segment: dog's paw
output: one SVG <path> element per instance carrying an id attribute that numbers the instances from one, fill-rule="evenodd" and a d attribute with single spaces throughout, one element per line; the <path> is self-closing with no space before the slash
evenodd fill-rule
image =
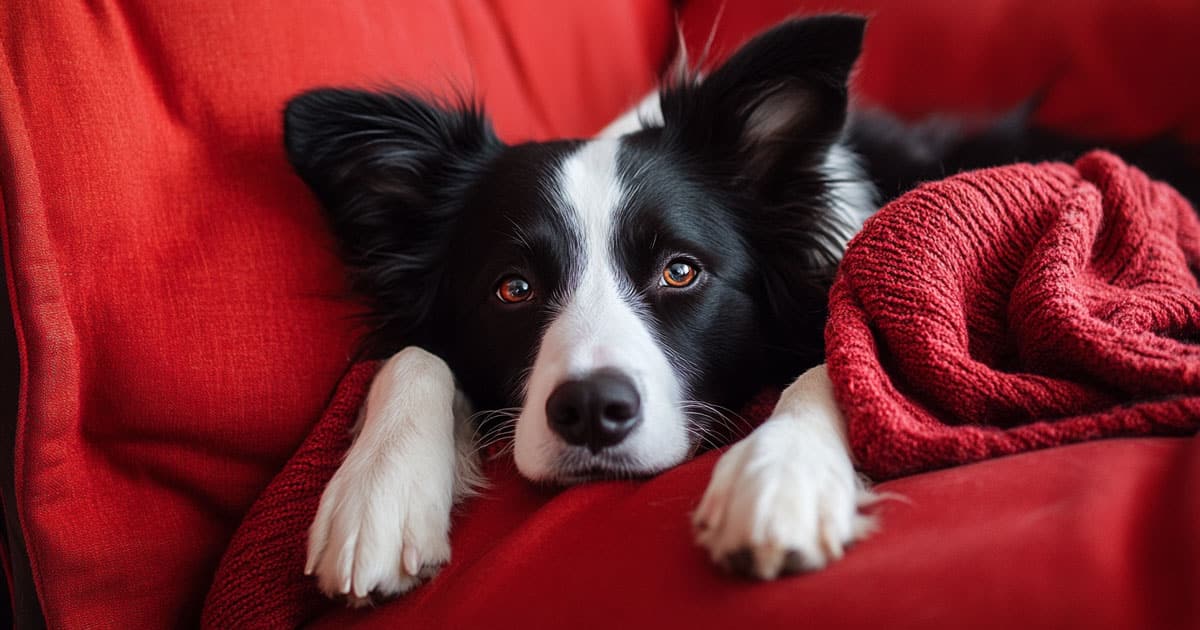
<path id="1" fill-rule="evenodd" d="M 435 574 L 450 558 L 449 535 L 452 485 L 443 484 L 397 461 L 394 456 L 378 451 L 364 453 L 352 451 L 323 492 L 316 518 L 310 529 L 306 573 L 316 576 L 320 590 L 330 597 L 343 598 L 353 607 L 369 605 L 407 592 Z"/>
<path id="2" fill-rule="evenodd" d="M 793 418 L 775 417 L 725 453 L 715 467 L 712 479 L 694 515 L 693 524 L 697 543 L 707 549 L 714 562 L 736 573 L 758 579 L 773 579 L 781 575 L 819 569 L 842 556 L 844 548 L 870 532 L 873 520 L 858 511 L 871 498 L 858 479 L 844 447 L 835 436 L 812 429 Z"/>

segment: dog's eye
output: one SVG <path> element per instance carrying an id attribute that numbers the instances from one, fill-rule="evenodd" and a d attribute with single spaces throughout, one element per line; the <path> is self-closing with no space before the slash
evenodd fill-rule
<path id="1" fill-rule="evenodd" d="M 690 264 L 684 261 L 676 259 L 672 261 L 663 269 L 662 278 L 660 285 L 669 287 L 678 288 L 686 287 L 694 283 L 698 274 L 698 270 Z"/>
<path id="2" fill-rule="evenodd" d="M 502 278 L 498 286 L 496 293 L 497 297 L 503 302 L 508 303 L 517 303 L 529 300 L 533 294 L 532 288 L 529 282 L 522 277 L 513 275 Z"/>

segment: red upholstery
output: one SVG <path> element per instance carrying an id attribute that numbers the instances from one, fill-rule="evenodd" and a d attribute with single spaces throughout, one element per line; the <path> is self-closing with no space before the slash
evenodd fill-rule
<path id="1" fill-rule="evenodd" d="M 245 510 L 302 439 L 347 363 L 354 332 L 337 262 L 313 200 L 284 162 L 279 113 L 287 96 L 317 84 L 399 81 L 432 88 L 475 87 L 487 99 L 501 132 L 509 138 L 588 133 L 649 88 L 670 44 L 670 9 L 661 2 L 537 3 L 288 3 L 254 0 L 148 2 L 6 3 L 0 70 L 0 120 L 5 218 L 26 377 L 16 453 L 16 491 L 36 582 L 50 627 L 165 627 L 196 617 L 221 551 Z"/>
<path id="2" fill-rule="evenodd" d="M 496 485 L 487 497 L 468 504 L 455 521 L 453 564 L 411 596 L 372 611 L 338 610 L 315 625 L 325 629 L 421 627 L 470 628 L 876 628 L 901 629 L 958 628 L 1009 630 L 1016 628 L 1195 628 L 1200 617 L 1200 545 L 1195 534 L 1200 524 L 1200 440 L 1159 438 L 1097 442 L 1026 454 L 897 480 L 879 487 L 905 497 L 879 507 L 883 531 L 851 549 L 843 560 L 822 572 L 769 583 L 747 583 L 714 571 L 702 549 L 692 546 L 687 514 L 702 493 L 716 459 L 714 452 L 643 484 L 613 482 L 575 488 L 553 496 L 529 487 L 512 470 L 491 472 Z"/>
<path id="3" fill-rule="evenodd" d="M 335 471 L 375 366 L 358 363 L 341 382 L 325 416 L 247 516 L 219 570 L 204 611 L 204 628 L 291 627 L 324 615 L 315 625 L 327 628 L 449 627 L 735 627 L 794 628 L 801 619 L 807 627 L 870 628 L 1182 628 L 1199 618 L 1200 544 L 1193 535 L 1200 523 L 1200 439 L 1113 440 L 1032 453 L 883 483 L 877 490 L 900 495 L 877 508 L 885 528 L 823 573 L 752 585 L 720 574 L 691 540 L 687 516 L 708 482 L 717 454 L 712 452 L 645 483 L 596 483 L 556 493 L 533 487 L 518 476 L 510 459 L 492 459 L 487 468 L 492 487 L 483 497 L 466 502 L 454 516 L 453 559 L 432 582 L 378 610 L 348 611 L 320 596 L 312 579 L 304 578 L 305 533 L 317 506 L 321 486 Z M 747 419 L 761 420 L 769 413 L 774 396 L 764 393 L 742 412 Z"/>
<path id="4" fill-rule="evenodd" d="M 595 129 L 646 90 L 671 51 L 672 6 L 664 0 L 587 2 L 289 3 L 266 0 L 97 1 L 77 4 L 13 0 L 0 23 L 0 170 L 5 255 L 23 370 L 14 477 L 18 510 L 42 607 L 50 626 L 168 627 L 196 618 L 218 558 L 248 506 L 302 439 L 348 361 L 354 329 L 331 247 L 311 197 L 286 167 L 280 146 L 279 111 L 287 95 L 317 84 L 402 82 L 442 91 L 449 82 L 480 92 L 506 139 L 583 134 Z M 1182 588 L 1196 589 L 1196 496 L 1200 455 L 1194 441 L 1149 440 L 1090 444 L 894 482 L 914 503 L 886 507 L 887 529 L 830 572 L 760 587 L 730 582 L 712 572 L 689 541 L 682 516 L 699 496 L 712 456 L 641 486 L 608 483 L 548 497 L 501 473 L 495 491 L 456 522 L 457 569 L 415 597 L 360 620 L 385 623 L 429 615 L 466 622 L 503 619 L 649 622 L 709 625 L 721 614 L 765 621 L 974 620 L 1002 621 L 1039 612 L 1068 623 L 1084 601 L 1112 625 L 1189 612 L 1175 602 Z M 911 113 L 951 106 L 1006 106 L 1055 76 L 1043 119 L 1075 127 L 1140 134 L 1178 128 L 1200 138 L 1200 82 L 1180 81 L 1196 69 L 1200 8 L 1187 0 L 1152 3 L 916 0 L 885 5 L 871 30 L 860 84 L 868 96 Z M 727 51 L 748 32 L 792 11 L 793 2 L 727 3 L 715 50 Z M 689 42 L 703 42 L 718 0 L 681 8 Z"/>

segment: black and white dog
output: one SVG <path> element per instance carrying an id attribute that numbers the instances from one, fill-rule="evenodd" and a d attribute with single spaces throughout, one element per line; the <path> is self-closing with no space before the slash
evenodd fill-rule
<path id="1" fill-rule="evenodd" d="M 324 205 L 373 320 L 365 352 L 386 361 L 371 387 L 352 448 L 327 488 L 310 532 L 307 568 L 325 593 L 359 604 L 408 591 L 448 561 L 451 505 L 481 483 L 473 410 L 504 418 L 492 433 L 512 437 L 516 467 L 531 481 L 557 484 L 652 475 L 686 461 L 715 433 L 723 409 L 736 408 L 763 385 L 789 383 L 770 419 L 722 456 L 693 518 L 697 540 L 718 564 L 761 579 L 823 567 L 869 530 L 871 522 L 859 509 L 872 498 L 856 476 L 822 359 L 826 294 L 844 246 L 881 200 L 954 164 L 953 169 L 1009 159 L 987 150 L 1006 141 L 1003 130 L 960 144 L 941 132 L 893 131 L 882 117 L 848 125 L 847 79 L 860 51 L 864 20 L 841 15 L 786 22 L 752 40 L 703 80 L 689 75 L 674 81 L 595 139 L 507 145 L 495 137 L 482 111 L 467 102 L 447 105 L 407 93 L 322 89 L 296 96 L 284 113 L 289 160 Z"/>

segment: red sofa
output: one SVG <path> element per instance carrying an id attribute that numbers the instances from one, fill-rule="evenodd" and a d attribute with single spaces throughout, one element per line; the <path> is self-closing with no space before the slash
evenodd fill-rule
<path id="1" fill-rule="evenodd" d="M 348 364 L 356 332 L 339 265 L 313 199 L 285 165 L 280 138 L 280 108 L 290 94 L 315 85 L 400 83 L 436 91 L 463 89 L 480 94 L 506 140 L 589 134 L 645 92 L 674 54 L 674 19 L 694 52 L 714 33 L 711 59 L 719 58 L 752 32 L 788 14 L 832 7 L 875 14 L 855 87 L 861 99 L 913 117 L 936 110 L 997 111 L 1045 89 L 1037 120 L 1063 130 L 1132 138 L 1170 132 L 1200 142 L 1199 5 L 1190 0 L 1047 2 L 1043 0 L 770 2 L 619 0 L 608 2 L 287 3 L 276 0 L 113 0 L 74 4 L 13 0 L 0 10 L 0 219 L 11 322 L 0 322 L 0 472 L 6 529 L 5 564 L 16 621 L 24 627 L 171 627 L 195 625 L 216 565 L 246 510 L 303 439 Z M 699 498 L 716 456 L 712 453 L 646 483 L 599 483 L 554 494 L 527 487 L 504 465 L 493 467 L 494 489 L 464 507 L 454 523 L 455 560 L 435 581 L 404 599 L 370 612 L 333 611 L 313 623 L 322 627 L 645 626 L 882 627 L 1200 627 L 1200 440 L 1163 438 L 1096 442 L 889 481 L 881 487 L 908 497 L 880 507 L 884 529 L 827 571 L 767 584 L 748 584 L 718 574 L 691 543 L 685 516 Z"/>

